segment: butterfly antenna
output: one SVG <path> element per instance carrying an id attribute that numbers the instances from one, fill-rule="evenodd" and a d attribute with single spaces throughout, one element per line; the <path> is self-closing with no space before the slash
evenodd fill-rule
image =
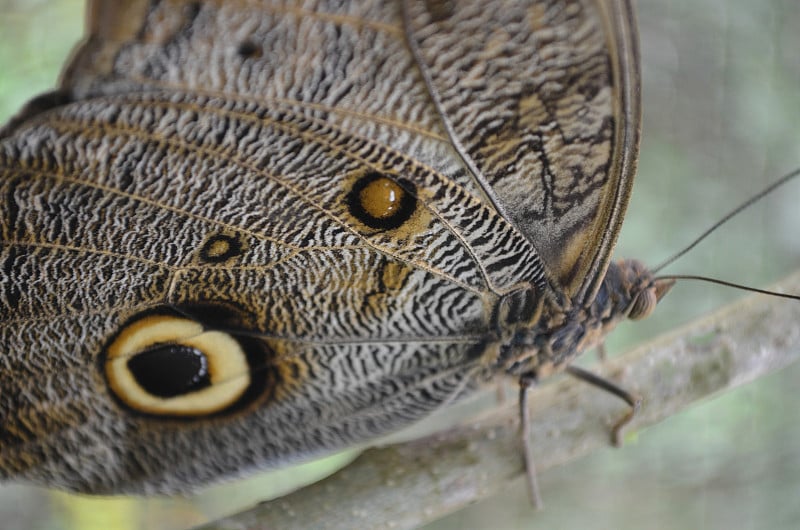
<path id="1" fill-rule="evenodd" d="M 662 280 L 693 280 L 704 281 L 729 287 L 731 287 L 747 291 L 800 301 L 800 295 L 796 295 L 766 290 L 744 285 L 708 277 L 692 275 L 664 275 L 653 278 L 655 281 Z"/>
<path id="2" fill-rule="evenodd" d="M 656 273 L 660 270 L 671 264 L 687 253 L 718 228 L 735 216 L 776 189 L 780 187 L 796 177 L 800 176 L 800 167 L 787 174 L 768 186 L 760 192 L 749 198 L 743 203 L 735 208 L 710 227 L 686 247 L 654 268 L 651 272 Z M 759 291 L 758 290 L 737 285 L 727 284 L 747 290 Z M 712 279 L 696 277 L 684 277 L 681 279 L 703 279 L 711 281 Z M 726 282 L 717 281 L 713 281 L 717 283 L 724 284 Z"/>

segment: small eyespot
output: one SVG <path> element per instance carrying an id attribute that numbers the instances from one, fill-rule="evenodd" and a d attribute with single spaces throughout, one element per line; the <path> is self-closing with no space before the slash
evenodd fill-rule
<path id="1" fill-rule="evenodd" d="M 263 50 L 261 46 L 250 40 L 245 40 L 240 43 L 237 48 L 237 54 L 241 57 L 246 59 L 249 58 L 255 58 L 263 56 Z"/>
<path id="2" fill-rule="evenodd" d="M 210 415 L 228 408 L 239 400 L 251 384 L 250 368 L 246 354 L 236 339 L 224 332 L 204 330 L 202 325 L 189 319 L 166 315 L 148 315 L 126 326 L 107 348 L 105 374 L 111 390 L 125 405 L 139 412 L 155 415 L 192 417 Z"/>
<path id="3" fill-rule="evenodd" d="M 391 229 L 398 228 L 410 218 L 416 207 L 416 199 L 413 194 L 415 189 L 412 183 L 404 180 L 398 181 L 376 172 L 372 172 L 363 176 L 356 182 L 348 195 L 347 200 L 351 214 L 364 224 L 372 228 L 385 229 Z"/>
<path id="4" fill-rule="evenodd" d="M 214 263 L 220 263 L 237 256 L 241 254 L 243 250 L 243 246 L 241 240 L 235 236 L 224 234 L 214 234 L 205 241 L 200 250 L 200 259 L 205 262 Z"/>

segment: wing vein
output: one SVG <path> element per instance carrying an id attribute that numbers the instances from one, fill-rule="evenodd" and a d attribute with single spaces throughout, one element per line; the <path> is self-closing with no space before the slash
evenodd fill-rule
<path id="1" fill-rule="evenodd" d="M 147 140 L 194 152 L 209 158 L 224 156 L 226 160 L 244 169 L 273 181 L 298 198 L 311 208 L 333 221 L 344 230 L 355 236 L 374 251 L 415 268 L 423 270 L 463 289 L 479 295 L 481 291 L 474 288 L 438 269 L 419 262 L 409 260 L 387 250 L 380 248 L 309 198 L 294 186 L 274 174 L 262 170 L 221 149 L 209 149 L 178 140 L 161 138 L 144 130 L 99 124 L 93 132 L 104 135 L 111 134 L 126 134 L 142 140 Z M 160 208 L 164 208 L 179 214 L 201 218 L 202 217 L 156 201 L 124 192 L 118 189 L 100 185 L 81 179 L 72 179 L 75 183 L 100 188 L 107 192 L 142 201 Z M 61 128 L 74 134 L 86 134 L 85 124 L 63 119 L 50 121 L 52 127 Z M 209 218 L 204 218 L 206 221 L 237 230 L 262 239 L 262 235 L 252 233 L 240 227 L 227 226 L 219 221 Z"/>

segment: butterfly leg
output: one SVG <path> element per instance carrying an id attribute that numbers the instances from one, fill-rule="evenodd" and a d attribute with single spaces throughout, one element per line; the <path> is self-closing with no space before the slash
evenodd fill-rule
<path id="1" fill-rule="evenodd" d="M 530 373 L 521 375 L 519 381 L 520 386 L 519 401 L 519 406 L 523 451 L 525 465 L 526 477 L 530 502 L 535 509 L 541 509 L 543 505 L 540 493 L 532 449 L 531 436 L 531 426 L 530 411 L 528 405 L 528 390 L 538 383 L 535 374 Z"/>
<path id="2" fill-rule="evenodd" d="M 614 446 L 619 447 L 622 445 L 622 429 L 631 422 L 639 410 L 642 401 L 641 397 L 625 390 L 611 382 L 583 369 L 576 366 L 571 365 L 566 368 L 566 372 L 573 376 L 596 387 L 611 393 L 625 401 L 631 408 L 628 413 L 621 418 L 613 427 L 612 432 L 612 442 Z"/>
<path id="3" fill-rule="evenodd" d="M 608 357 L 607 356 L 607 351 L 605 347 L 605 343 L 601 342 L 596 348 L 596 353 L 597 357 L 600 362 L 601 363 L 605 363 Z"/>

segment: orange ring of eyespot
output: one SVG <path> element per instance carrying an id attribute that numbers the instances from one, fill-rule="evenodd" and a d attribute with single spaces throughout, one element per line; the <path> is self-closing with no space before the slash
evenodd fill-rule
<path id="1" fill-rule="evenodd" d="M 204 416 L 218 412 L 232 405 L 244 394 L 251 382 L 248 362 L 245 354 L 238 342 L 228 334 L 216 331 L 205 331 L 199 323 L 184 318 L 162 315 L 150 315 L 134 322 L 125 327 L 107 349 L 105 372 L 110 388 L 121 401 L 133 409 L 148 414 L 167 416 Z M 162 344 L 174 344 L 187 346 L 199 350 L 207 359 L 211 383 L 209 387 L 182 395 L 168 398 L 156 396 L 146 391 L 138 382 L 128 366 L 128 360 L 150 347 Z"/>

